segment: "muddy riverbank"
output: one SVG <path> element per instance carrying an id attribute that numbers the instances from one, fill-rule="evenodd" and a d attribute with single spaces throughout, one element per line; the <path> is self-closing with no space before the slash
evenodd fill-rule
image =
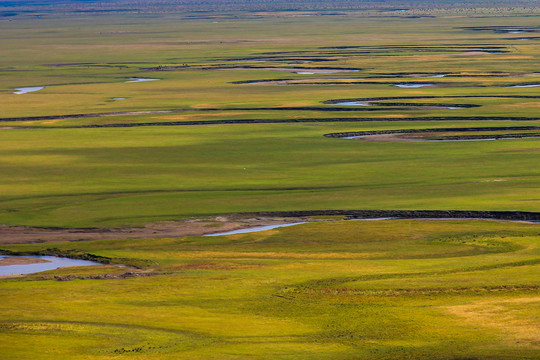
<path id="1" fill-rule="evenodd" d="M 0 225 L 0 245 L 5 244 L 39 243 L 111 239 L 133 238 L 131 239 L 195 236 L 262 226 L 268 226 L 297 221 L 308 221 L 304 218 L 294 219 L 283 219 L 278 216 L 264 217 L 222 216 L 212 218 L 177 221 L 170 221 L 146 224 L 141 227 L 111 228 L 45 228 L 21 226 Z"/>
<path id="2" fill-rule="evenodd" d="M 0 225 L 0 244 L 34 243 L 68 241 L 112 239 L 182 237 L 187 236 L 198 236 L 258 227 L 324 220 L 328 221 L 350 219 L 380 219 L 384 218 L 401 219 L 480 219 L 522 221 L 540 221 L 540 212 L 508 211 L 478 211 L 456 210 L 353 210 L 310 210 L 251 212 L 232 214 L 211 218 L 164 222 L 147 224 L 142 227 L 116 228 L 45 228 Z"/>
<path id="3" fill-rule="evenodd" d="M 540 127 L 534 126 L 518 126 L 514 127 L 478 127 L 456 128 L 435 128 L 413 129 L 380 130 L 368 131 L 346 132 L 330 133 L 322 135 L 331 138 L 337 138 L 352 139 L 356 138 L 375 141 L 436 141 L 445 140 L 449 141 L 470 140 L 485 140 L 508 139 L 525 138 L 540 137 L 540 132 L 531 132 L 532 131 L 540 131 Z M 510 131 L 529 131 L 529 132 L 517 133 L 471 134 L 466 134 L 473 132 L 490 132 Z M 462 134 L 455 135 L 451 133 L 457 132 Z"/>

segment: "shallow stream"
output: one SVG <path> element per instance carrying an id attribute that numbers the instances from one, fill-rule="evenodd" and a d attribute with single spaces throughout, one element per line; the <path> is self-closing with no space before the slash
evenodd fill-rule
<path id="1" fill-rule="evenodd" d="M 0 259 L 11 257 L 31 258 L 45 260 L 48 262 L 33 263 L 29 264 L 10 265 L 0 266 L 0 275 L 14 275 L 35 273 L 65 267 L 82 266 L 101 265 L 100 263 L 91 261 L 57 257 L 53 256 L 22 256 L 0 255 Z"/>

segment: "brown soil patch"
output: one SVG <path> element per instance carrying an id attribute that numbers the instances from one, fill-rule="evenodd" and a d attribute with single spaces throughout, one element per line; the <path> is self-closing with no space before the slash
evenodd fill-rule
<path id="1" fill-rule="evenodd" d="M 304 221 L 310 221 L 305 218 L 289 218 L 271 217 L 249 218 L 238 218 L 217 217 L 209 219 L 161 222 L 147 224 L 143 227 L 123 228 L 72 228 L 68 229 L 60 228 L 39 228 L 19 226 L 0 225 L 0 245 L 7 244 L 37 243 L 110 239 L 141 238 L 173 238 L 187 236 L 196 236 L 214 233 L 223 232 L 254 227 Z"/>
<path id="2" fill-rule="evenodd" d="M 35 258 L 21 257 L 6 257 L 0 259 L 0 266 L 17 265 L 22 265 L 38 263 L 44 263 L 49 262 L 49 261 L 42 259 Z"/>

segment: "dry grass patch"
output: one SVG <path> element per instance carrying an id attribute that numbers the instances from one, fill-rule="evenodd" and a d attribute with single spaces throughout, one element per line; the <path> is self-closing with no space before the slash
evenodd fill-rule
<path id="1" fill-rule="evenodd" d="M 509 345 L 529 347 L 537 349 L 540 349 L 540 315 L 533 309 L 538 309 L 540 305 L 540 296 L 536 297 L 524 297 L 512 299 L 493 299 L 481 301 L 466 305 L 458 305 L 447 307 L 448 312 L 461 318 L 470 324 L 496 329 L 505 335 L 504 337 Z"/>

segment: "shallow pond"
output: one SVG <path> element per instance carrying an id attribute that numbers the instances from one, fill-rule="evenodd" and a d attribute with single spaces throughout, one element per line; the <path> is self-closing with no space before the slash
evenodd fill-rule
<path id="1" fill-rule="evenodd" d="M 348 101 L 344 102 L 334 103 L 331 105 L 348 106 L 370 106 L 372 105 L 368 102 L 354 101 Z"/>
<path id="2" fill-rule="evenodd" d="M 11 265 L 0 266 L 0 275 L 14 275 L 35 273 L 65 267 L 82 266 L 101 265 L 101 264 L 93 261 L 64 258 L 49 256 L 19 256 L 22 258 L 31 258 L 45 260 L 48 262 L 33 263 L 29 264 Z M 9 255 L 0 255 L 0 259 L 8 257 L 16 257 Z"/>
<path id="3" fill-rule="evenodd" d="M 131 78 L 128 80 L 124 82 L 129 83 L 144 82 L 151 81 L 157 81 L 161 79 L 147 78 Z"/>
<path id="4" fill-rule="evenodd" d="M 45 86 L 37 86 L 33 87 L 25 87 L 15 88 L 14 94 L 24 94 L 41 90 L 45 88 Z"/>
<path id="5" fill-rule="evenodd" d="M 264 231 L 282 227 L 287 227 L 307 223 L 305 222 L 297 222 L 295 223 L 289 223 L 285 224 L 271 225 L 242 229 L 225 232 L 211 234 L 203 235 L 206 236 L 216 236 L 229 235 L 247 233 Z"/>
<path id="6" fill-rule="evenodd" d="M 418 83 L 420 84 L 395 84 L 394 86 L 402 88 L 418 88 L 432 86 L 435 84 L 428 83 L 422 84 Z"/>

